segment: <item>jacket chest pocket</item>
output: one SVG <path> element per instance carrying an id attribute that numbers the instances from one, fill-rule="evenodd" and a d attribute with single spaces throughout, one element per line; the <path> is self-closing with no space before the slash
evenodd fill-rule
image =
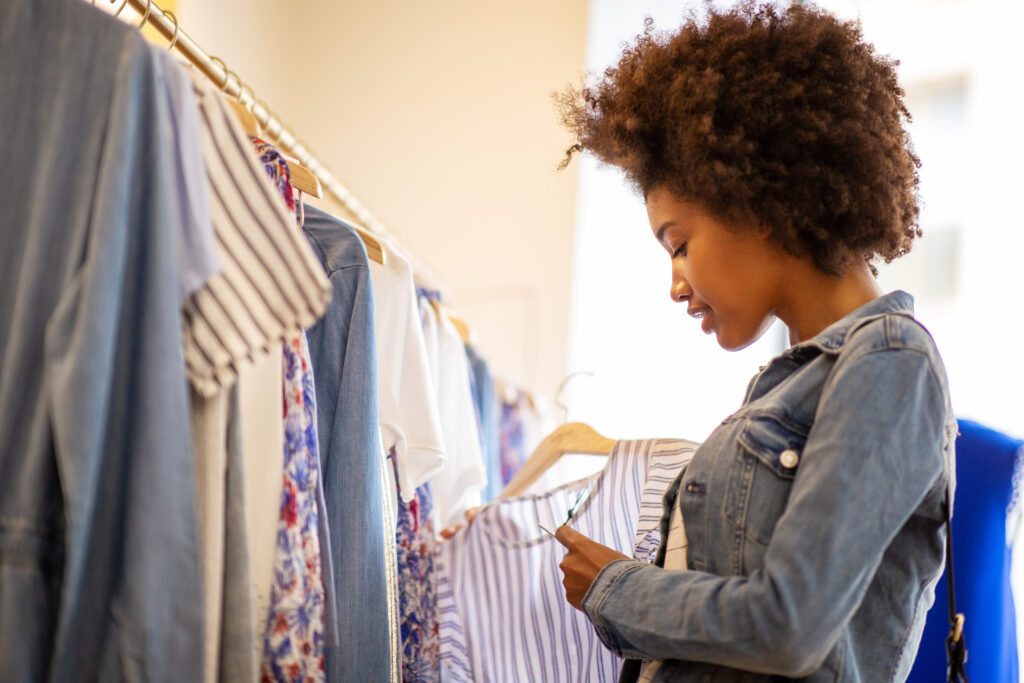
<path id="1" fill-rule="evenodd" d="M 785 509 L 794 477 L 799 466 L 807 436 L 806 431 L 771 414 L 760 413 L 746 418 L 735 444 L 735 452 L 732 460 L 724 505 L 725 515 L 744 537 L 763 547 L 744 550 L 743 565 L 748 572 L 759 566 L 764 550 L 770 540 L 776 524 Z"/>

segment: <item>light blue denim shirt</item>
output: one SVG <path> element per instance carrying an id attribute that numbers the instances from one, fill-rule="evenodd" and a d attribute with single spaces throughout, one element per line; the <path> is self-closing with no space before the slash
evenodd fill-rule
<path id="1" fill-rule="evenodd" d="M 661 535 L 666 536 L 670 510 L 679 495 L 689 543 L 686 570 L 671 570 L 630 560 L 615 561 L 601 571 L 582 603 L 603 643 L 627 660 L 620 680 L 635 680 L 641 659 L 665 659 L 654 681 L 772 681 L 788 679 L 879 683 L 906 679 L 944 561 L 944 492 L 949 481 L 956 430 L 943 364 L 930 334 L 913 318 L 913 298 L 899 290 L 872 301 L 771 361 L 750 383 L 741 408 L 713 431 L 665 498 Z M 654 564 L 664 562 L 663 549 Z"/>
<path id="2" fill-rule="evenodd" d="M 137 30 L 78 0 L 5 0 L 0 3 L 0 129 L 3 133 L 0 173 L 0 521 L 0 682 L 195 681 L 203 679 L 202 602 L 185 371 L 182 353 L 179 248 L 188 217 L 182 211 L 178 153 L 160 65 Z"/>
<path id="3" fill-rule="evenodd" d="M 329 520 L 329 553 L 333 569 L 338 645 L 325 647 L 325 667 L 327 683 L 390 681 L 393 655 L 391 651 L 386 543 L 395 541 L 384 536 L 384 481 L 382 477 L 377 390 L 377 371 L 373 291 L 366 251 L 353 228 L 326 213 L 306 204 L 303 231 L 331 281 L 333 293 L 327 312 L 307 333 L 314 372 L 323 485 Z"/>

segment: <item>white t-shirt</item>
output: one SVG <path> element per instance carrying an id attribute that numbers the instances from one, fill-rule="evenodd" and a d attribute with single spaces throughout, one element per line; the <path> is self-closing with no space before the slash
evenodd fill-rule
<path id="1" fill-rule="evenodd" d="M 369 262 L 374 292 L 374 310 L 378 376 L 379 417 L 386 452 L 394 444 L 400 478 L 399 489 L 407 496 L 411 496 L 417 487 L 437 473 L 446 461 L 445 444 L 437 403 L 437 392 L 430 372 L 411 268 L 407 260 L 390 245 L 382 244 L 385 248 L 387 265 Z"/>
<path id="2" fill-rule="evenodd" d="M 466 509 L 480 505 L 482 491 L 486 485 L 487 475 L 470 384 L 470 367 L 464 344 L 456 328 L 445 315 L 436 316 L 430 307 L 425 318 L 429 337 L 433 336 L 432 325 L 436 330 L 436 373 L 437 400 L 448 458 L 445 464 L 432 480 L 437 528 L 462 522 Z"/>

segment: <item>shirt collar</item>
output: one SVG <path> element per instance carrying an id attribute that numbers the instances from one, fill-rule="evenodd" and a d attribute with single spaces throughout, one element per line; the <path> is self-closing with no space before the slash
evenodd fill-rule
<path id="1" fill-rule="evenodd" d="M 815 347 L 825 351 L 837 351 L 842 348 L 849 332 L 861 322 L 867 318 L 875 317 L 890 313 L 914 314 L 914 298 L 908 293 L 901 290 L 896 290 L 873 300 L 853 311 L 826 328 L 813 338 L 797 344 L 789 349 L 789 353 L 796 353 L 805 348 Z"/>

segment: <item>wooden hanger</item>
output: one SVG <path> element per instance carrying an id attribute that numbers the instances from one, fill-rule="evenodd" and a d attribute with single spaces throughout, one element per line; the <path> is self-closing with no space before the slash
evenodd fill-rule
<path id="1" fill-rule="evenodd" d="M 462 319 L 453 315 L 449 314 L 448 318 L 458 332 L 463 343 L 467 345 L 470 345 L 472 341 L 472 333 L 466 322 Z"/>
<path id="2" fill-rule="evenodd" d="M 297 160 L 288 156 L 284 156 L 288 166 L 293 187 L 302 192 L 310 195 L 316 198 L 322 198 L 322 187 L 318 178 L 311 170 L 304 166 Z"/>
<path id="3" fill-rule="evenodd" d="M 463 344 L 467 345 L 471 344 L 472 334 L 466 322 L 460 318 L 452 315 L 446 311 L 441 303 L 432 297 L 429 301 L 439 321 L 442 316 L 446 317 L 452 324 L 458 333 Z"/>
<path id="4" fill-rule="evenodd" d="M 371 233 L 367 230 L 357 225 L 352 224 L 352 227 L 363 242 L 369 258 L 380 264 L 386 264 L 386 253 L 380 241 Z"/>
<path id="5" fill-rule="evenodd" d="M 608 456 L 616 441 L 604 437 L 587 424 L 580 422 L 572 422 L 561 425 L 557 428 L 541 442 L 528 459 L 497 497 L 506 498 L 522 494 L 565 454 L 573 453 L 603 455 Z"/>
<path id="6" fill-rule="evenodd" d="M 301 164 L 298 160 L 286 155 L 282 155 L 287 163 L 292 186 L 299 191 L 320 199 L 323 195 L 321 183 L 315 174 L 309 169 Z M 238 100 L 229 98 L 225 96 L 230 106 L 247 134 L 253 137 L 262 138 L 262 129 L 255 114 Z"/>
<path id="7" fill-rule="evenodd" d="M 247 134 L 254 137 L 261 137 L 262 131 L 257 119 L 253 113 L 239 101 L 225 96 L 225 98 Z"/>
<path id="8" fill-rule="evenodd" d="M 339 199 L 333 193 L 329 193 L 325 200 L 326 208 L 340 216 L 356 233 L 363 243 L 369 259 L 383 265 L 387 263 L 386 251 L 382 243 L 373 233 L 359 225 L 358 219 L 350 209 Z"/>

